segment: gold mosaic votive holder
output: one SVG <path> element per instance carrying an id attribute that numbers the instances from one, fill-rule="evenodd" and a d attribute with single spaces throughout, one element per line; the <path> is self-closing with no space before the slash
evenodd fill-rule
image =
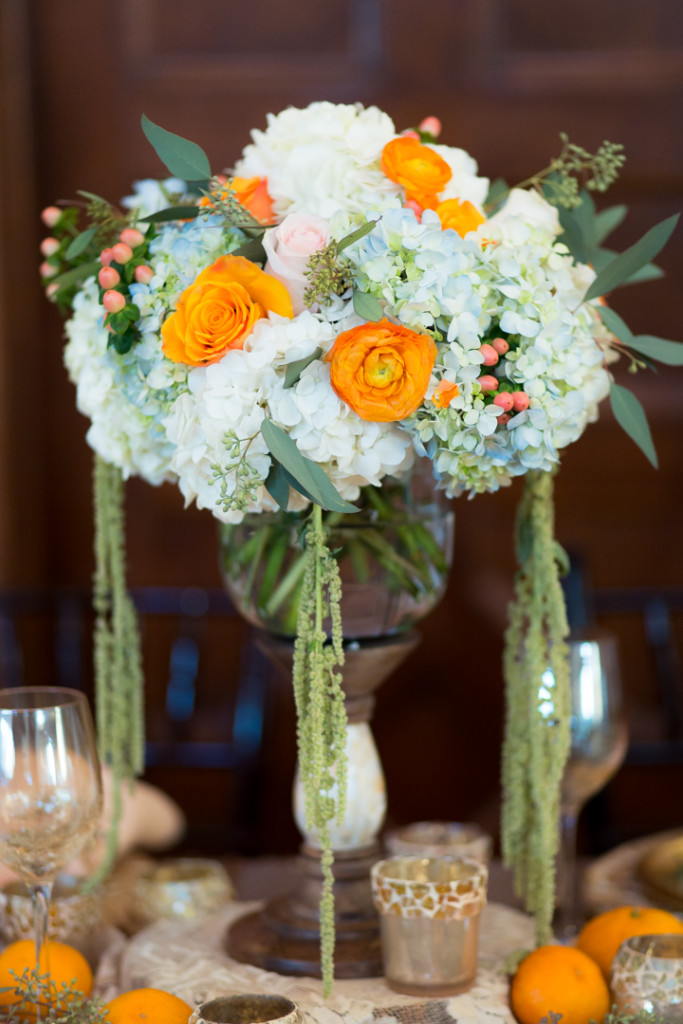
<path id="1" fill-rule="evenodd" d="M 479 917 L 485 904 L 488 875 L 487 867 L 476 861 L 460 858 L 397 857 L 375 863 L 371 872 L 373 898 L 380 920 L 385 979 L 390 988 L 404 994 L 430 997 L 455 995 L 470 988 L 476 976 Z"/>
<path id="2" fill-rule="evenodd" d="M 302 1024 L 302 1016 L 297 1005 L 285 997 L 266 994 L 247 994 L 215 998 L 199 1005 L 191 1015 L 188 1024 Z"/>
<path id="3" fill-rule="evenodd" d="M 234 896 L 234 890 L 228 874 L 220 862 L 208 858 L 173 858 L 150 865 L 142 869 L 135 879 L 133 889 L 136 918 L 146 923 L 162 919 L 180 919 L 187 920 L 202 916 L 217 910 Z"/>
<path id="4" fill-rule="evenodd" d="M 622 943 L 613 961 L 611 972 L 611 988 L 614 1002 L 618 1010 L 633 1016 L 644 1013 L 652 1015 L 657 1024 L 683 1024 L 683 935 L 679 934 L 637 935 Z"/>
<path id="5" fill-rule="evenodd" d="M 466 823 L 437 821 L 431 821 L 413 823 L 396 829 L 388 833 L 384 839 L 388 856 L 454 857 L 473 859 L 487 866 L 491 856 L 493 840 L 478 824 L 471 822 Z"/>
<path id="6" fill-rule="evenodd" d="M 90 934 L 100 921 L 102 903 L 101 890 L 85 891 L 86 880 L 67 875 L 59 875 L 55 881 L 49 904 L 47 934 L 52 941 L 76 944 Z M 0 892 L 0 932 L 7 942 L 35 938 L 34 914 L 30 893 L 24 882 L 14 881 L 6 884 Z"/>

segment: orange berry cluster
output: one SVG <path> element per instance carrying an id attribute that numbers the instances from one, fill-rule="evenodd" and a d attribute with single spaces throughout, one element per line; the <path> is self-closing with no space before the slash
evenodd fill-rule
<path id="1" fill-rule="evenodd" d="M 140 318 L 140 310 L 131 300 L 129 288 L 132 282 L 147 284 L 151 281 L 154 272 L 147 262 L 148 238 L 137 229 L 128 227 L 122 230 L 118 241 L 113 246 L 104 248 L 98 256 L 102 266 L 98 274 L 98 283 L 100 287 L 100 299 L 106 312 L 104 324 L 112 335 L 112 343 L 118 353 L 126 353 L 140 338 L 135 322 Z"/>
<path id="2" fill-rule="evenodd" d="M 497 377 L 493 373 L 480 375 L 477 380 L 484 395 L 491 398 L 492 402 L 504 411 L 498 418 L 498 423 L 503 425 L 508 422 L 512 414 L 521 412 L 529 407 L 529 397 L 523 390 L 515 389 L 514 385 L 506 377 Z M 483 366 L 494 367 L 504 355 L 509 351 L 511 346 L 509 340 L 500 336 L 496 336 L 489 342 L 483 343 L 479 349 L 483 357 Z"/>

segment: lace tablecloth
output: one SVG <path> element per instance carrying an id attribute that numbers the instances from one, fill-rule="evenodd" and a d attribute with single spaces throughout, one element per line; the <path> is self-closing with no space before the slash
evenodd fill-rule
<path id="1" fill-rule="evenodd" d="M 118 966 L 116 982 L 113 984 L 112 957 L 107 961 L 105 977 L 98 976 L 98 989 L 105 999 L 121 991 L 139 987 L 156 987 L 174 993 L 192 1006 L 216 996 L 261 992 L 287 996 L 301 1007 L 307 1024 L 360 1024 L 365 1021 L 392 1018 L 400 1024 L 512 1024 L 513 1018 L 507 1004 L 508 981 L 502 970 L 505 959 L 515 950 L 533 947 L 533 923 L 519 911 L 497 904 L 489 904 L 483 912 L 480 931 L 478 971 L 474 986 L 469 992 L 449 999 L 425 1000 L 393 993 L 381 978 L 336 981 L 332 995 L 323 1001 L 321 981 L 315 979 L 285 976 L 235 962 L 222 950 L 225 931 L 232 921 L 258 907 L 257 903 L 232 903 L 216 914 L 193 922 L 162 921 L 144 929 L 128 941 L 116 954 Z"/>

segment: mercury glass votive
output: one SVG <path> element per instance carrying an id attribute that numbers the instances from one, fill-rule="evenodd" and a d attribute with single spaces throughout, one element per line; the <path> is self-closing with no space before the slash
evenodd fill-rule
<path id="1" fill-rule="evenodd" d="M 216 910 L 234 896 L 234 890 L 227 872 L 219 862 L 211 859 L 187 857 L 166 860 L 143 869 L 134 881 L 135 910 L 137 915 L 147 923 L 164 918 L 191 919 Z"/>
<path id="2" fill-rule="evenodd" d="M 302 1024 L 302 1017 L 297 1005 L 287 998 L 275 995 L 263 994 L 248 994 L 223 997 L 219 997 L 201 1004 L 195 1009 L 187 1024 Z"/>
<path id="3" fill-rule="evenodd" d="M 430 997 L 455 995 L 470 988 L 475 978 L 477 961 L 479 916 L 485 903 L 488 874 L 487 868 L 477 861 L 460 858 L 396 857 L 377 862 L 371 872 L 373 898 L 380 920 L 385 977 L 389 987 L 400 993 Z"/>
<path id="4" fill-rule="evenodd" d="M 656 935 L 640 935 L 626 940 L 620 947 L 613 961 L 611 973 L 611 986 L 614 1002 L 619 1011 L 633 1015 L 645 1012 L 652 1015 L 657 1024 L 683 1024 L 683 934 L 660 934 Z"/>
<path id="5" fill-rule="evenodd" d="M 493 840 L 477 823 L 467 823 L 436 821 L 432 822 L 426 821 L 402 826 L 388 833 L 385 838 L 385 845 L 389 856 L 455 857 L 473 859 L 485 864 L 489 863 Z"/>
<path id="6" fill-rule="evenodd" d="M 47 933 L 49 940 L 74 944 L 90 934 L 100 921 L 102 906 L 101 889 L 89 890 L 85 879 L 63 874 L 56 877 L 49 905 Z M 18 880 L 7 883 L 0 892 L 0 932 L 7 942 L 33 938 L 35 933 L 34 911 L 29 889 L 24 882 Z"/>

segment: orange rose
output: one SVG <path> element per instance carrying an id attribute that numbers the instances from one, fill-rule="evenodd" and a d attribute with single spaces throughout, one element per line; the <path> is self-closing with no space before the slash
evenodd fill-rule
<path id="1" fill-rule="evenodd" d="M 251 332 L 256 321 L 271 311 L 289 318 L 293 316 L 291 301 L 285 287 L 248 260 L 242 257 L 226 255 L 201 272 L 194 282 L 183 291 L 174 311 L 162 325 L 163 352 L 172 361 L 195 366 L 206 365 L 217 361 L 230 349 L 242 349 L 245 339 Z"/>
<path id="2" fill-rule="evenodd" d="M 239 177 L 227 179 L 228 185 L 222 193 L 226 198 L 231 190 L 236 199 L 246 209 L 262 224 L 271 224 L 276 222 L 277 218 L 273 210 L 272 201 L 267 188 L 267 179 L 258 177 L 247 178 Z M 204 195 L 198 204 L 202 206 L 212 206 L 210 197 Z"/>
<path id="3" fill-rule="evenodd" d="M 377 422 L 397 421 L 407 417 L 417 409 L 425 395 L 437 354 L 436 344 L 430 337 L 384 319 L 377 323 L 368 322 L 340 334 L 326 357 L 331 363 L 331 383 L 335 393 L 353 409 L 361 419 Z"/>
<path id="4" fill-rule="evenodd" d="M 424 208 L 433 208 L 436 204 L 436 195 L 441 192 L 452 176 L 451 168 L 434 150 L 411 137 L 402 136 L 387 143 L 382 152 L 381 169 L 388 178 L 404 187 L 406 198 L 415 200 Z"/>
<path id="5" fill-rule="evenodd" d="M 436 208 L 436 212 L 441 222 L 443 230 L 449 228 L 455 230 L 463 239 L 468 232 L 476 230 L 479 225 L 486 220 L 473 203 L 466 200 L 461 202 L 458 198 L 453 198 L 440 203 Z"/>

